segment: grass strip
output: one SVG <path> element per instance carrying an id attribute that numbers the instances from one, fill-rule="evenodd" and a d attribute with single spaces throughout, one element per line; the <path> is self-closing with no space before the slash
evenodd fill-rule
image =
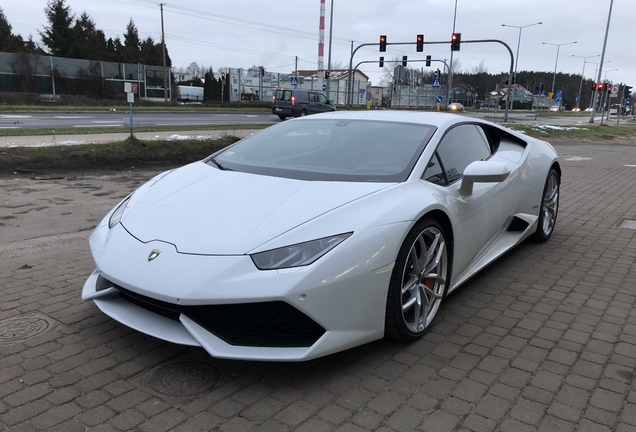
<path id="1" fill-rule="evenodd" d="M 44 173 L 60 171 L 82 171 L 138 168 L 182 165 L 202 159 L 218 150 L 239 140 L 236 136 L 229 135 L 215 140 L 146 141 L 130 138 L 124 141 L 107 144 L 92 144 L 70 145 L 39 147 L 22 147 L 8 148 L 0 150 L 0 174 L 7 175 L 18 173 Z"/>
<path id="2" fill-rule="evenodd" d="M 0 129 L 0 136 L 28 136 L 73 135 L 96 134 L 121 133 L 128 133 L 130 130 L 129 125 L 124 127 L 110 127 L 76 128 L 72 127 L 51 129 L 47 128 L 11 129 Z M 133 128 L 134 133 L 153 132 L 173 131 L 177 132 L 182 131 L 196 131 L 219 130 L 230 132 L 236 130 L 256 130 L 266 128 L 272 124 L 230 124 L 222 125 L 214 124 L 212 125 L 152 126 L 139 126 Z"/>

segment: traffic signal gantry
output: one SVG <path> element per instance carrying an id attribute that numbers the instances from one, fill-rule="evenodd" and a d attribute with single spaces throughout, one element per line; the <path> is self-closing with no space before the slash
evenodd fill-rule
<path id="1" fill-rule="evenodd" d="M 461 33 L 452 33 L 450 41 L 450 45 L 451 51 L 459 51 L 461 42 Z M 424 35 L 419 33 L 416 37 L 415 46 L 416 44 L 416 52 L 423 52 L 425 42 L 424 41 Z M 379 52 L 386 52 L 387 46 L 388 44 L 386 35 L 380 35 L 379 40 Z M 426 61 L 426 66 L 430 68 L 431 62 L 431 56 L 427 54 Z M 407 66 L 408 59 L 404 55 L 402 62 L 402 66 Z M 384 57 L 380 57 L 379 63 L 379 67 L 383 67 L 384 63 Z M 402 42 L 403 43 L 392 43 L 395 44 L 411 44 Z M 431 42 L 434 43 L 443 43 L 441 42 Z"/>
<path id="2" fill-rule="evenodd" d="M 363 63 L 374 63 L 377 61 L 363 61 L 354 67 L 353 62 L 355 55 L 360 48 L 367 46 L 379 46 L 379 52 L 386 52 L 387 45 L 411 45 L 415 44 L 417 52 L 423 51 L 423 45 L 428 44 L 450 44 L 451 51 L 459 51 L 462 43 L 497 43 L 504 46 L 507 50 L 510 56 L 510 62 L 509 79 L 512 80 L 514 65 L 514 55 L 512 50 L 508 44 L 501 40 L 495 39 L 466 40 L 462 42 L 461 37 L 461 33 L 452 33 L 450 41 L 437 41 L 425 42 L 423 34 L 417 35 L 415 42 L 398 42 L 388 43 L 386 35 L 380 35 L 379 43 L 362 43 L 352 50 L 350 57 L 349 68 L 349 76 L 351 77 L 359 65 Z M 350 108 L 351 106 L 353 87 L 352 79 L 350 77 L 347 92 L 349 101 L 348 104 Z M 506 104 L 504 118 L 504 122 L 508 122 L 508 104 Z M 384 58 L 380 57 L 378 64 L 382 67 L 384 63 Z M 426 61 L 428 67 L 432 59 L 428 55 Z M 448 100 L 450 100 L 450 93 L 451 89 L 449 85 L 448 92 L 449 90 Z M 408 59 L 403 59 L 403 62 L 408 62 Z"/>

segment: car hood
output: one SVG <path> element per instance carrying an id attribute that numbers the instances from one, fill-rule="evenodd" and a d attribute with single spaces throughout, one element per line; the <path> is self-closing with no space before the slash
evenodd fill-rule
<path id="1" fill-rule="evenodd" d="M 157 240 L 171 243 L 182 253 L 214 255 L 234 255 L 247 253 L 270 240 L 336 208 L 390 186 L 386 183 L 361 183 L 306 181 L 219 170 L 202 162 L 198 162 L 173 171 L 149 187 L 143 187 L 134 194 L 121 222 L 127 231 L 142 242 Z"/>

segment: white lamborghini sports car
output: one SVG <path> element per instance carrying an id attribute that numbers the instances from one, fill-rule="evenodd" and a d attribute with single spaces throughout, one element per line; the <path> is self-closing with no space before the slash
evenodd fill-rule
<path id="1" fill-rule="evenodd" d="M 405 342 L 417 339 L 431 326 L 445 296 L 480 270 L 528 237 L 544 243 L 552 235 L 557 217 L 561 171 L 555 149 L 549 144 L 484 121 L 451 114 L 385 111 L 381 112 L 334 112 L 289 120 L 254 134 L 198 162 L 158 175 L 124 199 L 103 219 L 90 238 L 90 247 L 97 268 L 85 283 L 81 298 L 93 301 L 104 313 L 131 328 L 173 343 L 202 347 L 217 358 L 290 361 L 309 360 L 388 336 Z"/>

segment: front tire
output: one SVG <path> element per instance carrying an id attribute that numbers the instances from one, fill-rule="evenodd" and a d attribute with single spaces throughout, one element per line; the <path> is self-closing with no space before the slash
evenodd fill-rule
<path id="1" fill-rule="evenodd" d="M 385 322 L 385 333 L 388 337 L 403 341 L 412 341 L 421 337 L 429 328 L 438 311 L 448 285 L 450 262 L 444 229 L 436 220 L 426 217 L 418 222 L 409 233 L 399 251 L 389 284 Z"/>
<path id="2" fill-rule="evenodd" d="M 537 229 L 532 237 L 535 242 L 546 242 L 552 235 L 556 223 L 558 212 L 560 189 L 560 177 L 558 173 L 555 169 L 551 169 L 547 177 L 543 191 Z"/>
<path id="3" fill-rule="evenodd" d="M 285 120 L 286 118 L 286 116 L 284 115 L 279 114 L 278 116 L 280 119 L 281 120 Z"/>

